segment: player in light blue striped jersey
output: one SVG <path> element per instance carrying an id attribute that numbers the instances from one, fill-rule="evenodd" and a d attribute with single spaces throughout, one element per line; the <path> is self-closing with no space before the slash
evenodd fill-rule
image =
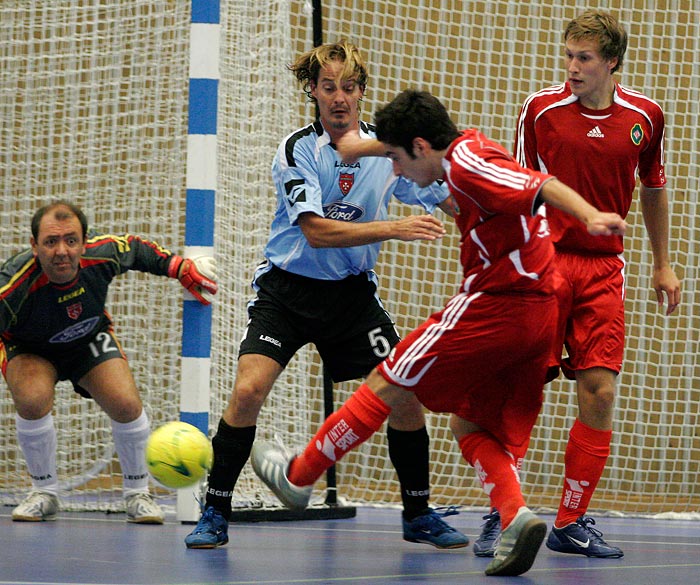
<path id="1" fill-rule="evenodd" d="M 360 105 L 367 83 L 367 71 L 358 49 L 348 42 L 320 46 L 299 56 L 289 68 L 318 108 L 318 120 L 284 137 L 271 167 L 278 202 L 263 263 L 256 269 L 253 285 L 256 296 L 248 305 L 249 323 L 241 345 L 235 385 L 213 441 L 214 459 L 202 515 L 196 529 L 184 539 L 188 548 L 213 548 L 228 543 L 228 521 L 235 484 L 253 446 L 258 414 L 276 379 L 296 352 L 310 342 L 316 346 L 334 382 L 365 377 L 390 351 L 400 338 L 377 293 L 377 279 L 373 270 L 383 240 L 438 240 L 445 232 L 442 222 L 431 214 L 438 206 L 452 216 L 456 210 L 445 186 L 436 183 L 420 189 L 413 183 L 394 174 L 391 160 L 380 157 L 361 157 L 352 162 L 344 162 L 336 147 L 342 139 L 375 138 L 373 126 L 360 120 Z M 403 506 L 403 539 L 430 544 L 439 548 L 466 547 L 469 538 L 448 525 L 429 505 L 429 440 L 420 403 L 416 400 L 389 416 L 388 431 L 389 454 L 399 476 Z M 425 212 L 390 220 L 387 209 L 393 195 L 406 204 L 420 205 Z"/>

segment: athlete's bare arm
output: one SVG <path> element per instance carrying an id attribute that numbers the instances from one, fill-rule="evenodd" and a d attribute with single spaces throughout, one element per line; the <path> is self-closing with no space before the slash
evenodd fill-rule
<path id="1" fill-rule="evenodd" d="M 652 286 L 655 291 L 659 306 L 663 306 L 665 300 L 667 300 L 667 307 L 666 314 L 669 315 L 674 312 L 681 301 L 681 284 L 670 263 L 668 247 L 669 237 L 669 224 L 668 197 L 666 188 L 656 189 L 647 188 L 643 184 L 640 188 L 640 200 L 643 218 L 651 245 L 654 262 L 652 281 Z"/>
<path id="2" fill-rule="evenodd" d="M 306 238 L 311 246 L 315 248 L 334 247 L 351 247 L 394 239 L 405 241 L 422 240 L 435 240 L 443 236 L 446 232 L 442 222 L 430 215 L 417 215 L 394 220 L 366 222 L 346 222 L 322 217 L 310 212 L 300 214 L 298 222 Z"/>

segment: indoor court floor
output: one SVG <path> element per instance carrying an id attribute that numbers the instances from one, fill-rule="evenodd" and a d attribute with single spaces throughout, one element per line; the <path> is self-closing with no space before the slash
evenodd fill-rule
<path id="1" fill-rule="evenodd" d="M 212 550 L 187 550 L 182 540 L 194 527 L 171 519 L 163 526 L 140 526 L 127 523 L 123 514 L 81 513 L 61 513 L 55 522 L 13 523 L 9 506 L 0 510 L 0 585 L 136 585 L 349 584 L 388 585 L 423 583 L 440 585 L 451 584 L 513 583 L 559 585 L 681 585 L 700 584 L 700 520 L 666 520 L 631 518 L 597 518 L 606 539 L 626 551 L 623 559 L 589 559 L 581 556 L 552 553 L 543 545 L 531 571 L 519 577 L 486 577 L 483 572 L 490 559 L 475 558 L 470 547 L 444 552 L 425 545 L 402 541 L 398 510 L 359 508 L 355 518 L 337 520 L 231 523 L 229 545 Z M 482 513 L 464 512 L 449 518 L 450 523 L 474 539 L 480 531 Z M 541 515 L 550 525 L 554 517 Z"/>

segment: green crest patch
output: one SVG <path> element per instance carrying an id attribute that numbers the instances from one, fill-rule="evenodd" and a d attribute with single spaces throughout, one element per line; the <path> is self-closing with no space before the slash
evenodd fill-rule
<path id="1" fill-rule="evenodd" d="M 636 123 L 632 128 L 630 133 L 631 139 L 634 144 L 638 146 L 642 142 L 644 135 L 643 129 L 639 123 Z"/>

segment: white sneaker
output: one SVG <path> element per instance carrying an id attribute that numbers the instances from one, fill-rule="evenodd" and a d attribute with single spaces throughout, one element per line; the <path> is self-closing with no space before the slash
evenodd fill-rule
<path id="1" fill-rule="evenodd" d="M 125 504 L 128 522 L 143 524 L 163 524 L 164 520 L 164 513 L 149 493 L 143 492 L 139 492 L 125 497 Z"/>
<path id="2" fill-rule="evenodd" d="M 494 559 L 486 568 L 485 575 L 502 576 L 517 576 L 529 570 L 533 564 L 538 551 L 547 531 L 546 523 L 537 517 L 527 507 L 523 506 L 518 511 L 513 521 L 501 532 L 500 539 L 496 546 Z"/>
<path id="3" fill-rule="evenodd" d="M 251 452 L 251 462 L 254 471 L 258 476 L 273 492 L 286 507 L 296 510 L 302 510 L 307 507 L 312 494 L 313 486 L 297 486 L 291 483 L 286 475 L 292 459 L 282 448 L 272 443 L 261 441 L 256 441 Z"/>
<path id="4" fill-rule="evenodd" d="M 59 507 L 59 502 L 58 497 L 54 494 L 40 491 L 32 490 L 29 494 L 12 512 L 12 521 L 34 522 L 54 520 Z"/>

